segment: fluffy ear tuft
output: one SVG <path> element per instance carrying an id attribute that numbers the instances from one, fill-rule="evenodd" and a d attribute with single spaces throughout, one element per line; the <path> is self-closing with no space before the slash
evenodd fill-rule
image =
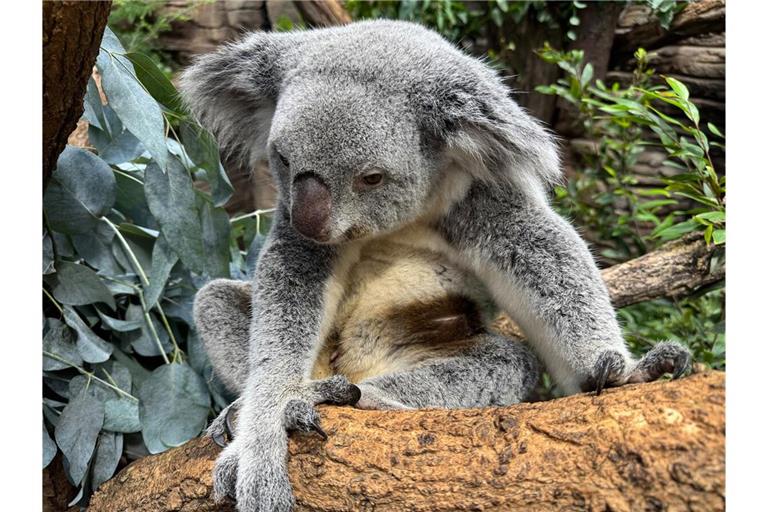
<path id="1" fill-rule="evenodd" d="M 538 120 L 526 112 L 509 97 L 509 90 L 491 70 L 475 71 L 464 76 L 460 83 L 448 83 L 449 89 L 441 96 L 443 104 L 438 106 L 441 113 L 438 124 L 442 139 L 450 156 L 456 163 L 479 179 L 491 182 L 510 180 L 518 186 L 533 193 L 538 193 L 558 182 L 561 177 L 561 167 L 554 136 L 547 131 Z"/>
<path id="2" fill-rule="evenodd" d="M 180 92 L 186 104 L 202 125 L 213 132 L 222 148 L 229 157 L 239 159 L 243 164 L 250 165 L 266 156 L 266 147 L 279 88 L 283 74 L 280 60 L 292 41 L 280 34 L 255 32 L 239 42 L 228 44 L 214 52 L 197 58 L 182 74 L 180 80 Z"/>

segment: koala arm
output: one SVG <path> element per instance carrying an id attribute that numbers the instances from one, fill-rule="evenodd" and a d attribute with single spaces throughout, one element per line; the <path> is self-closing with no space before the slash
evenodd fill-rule
<path id="1" fill-rule="evenodd" d="M 286 470 L 287 441 L 285 417 L 287 409 L 303 404 L 302 410 L 312 411 L 315 404 L 330 399 L 324 395 L 341 394 L 348 393 L 350 402 L 359 397 L 359 391 L 345 380 L 328 380 L 334 389 L 309 380 L 312 359 L 320 330 L 325 286 L 330 274 L 334 256 L 333 249 L 312 243 L 300 237 L 289 224 L 284 209 L 279 208 L 271 232 L 259 260 L 253 285 L 253 311 L 248 351 L 249 371 L 243 390 L 234 441 L 226 447 L 218 459 L 214 473 L 214 496 L 218 499 L 228 496 L 236 497 L 239 511 L 266 510 L 287 511 L 293 507 L 293 498 Z"/>
<path id="2" fill-rule="evenodd" d="M 486 284 L 500 307 L 519 323 L 558 384 L 568 393 L 578 392 L 596 378 L 602 354 L 607 353 L 624 369 L 634 365 L 624 341 L 604 283 L 586 244 L 569 223 L 555 213 L 543 198 L 543 194 L 535 194 L 510 184 L 500 185 L 475 183 L 463 201 L 459 202 L 440 223 L 440 232 L 459 253 L 464 261 Z"/>

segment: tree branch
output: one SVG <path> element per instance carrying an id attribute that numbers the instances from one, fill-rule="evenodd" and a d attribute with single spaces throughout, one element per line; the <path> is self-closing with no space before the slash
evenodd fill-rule
<path id="1" fill-rule="evenodd" d="M 364 411 L 346 407 L 320 406 L 323 425 L 330 437 L 326 442 L 314 435 L 292 435 L 289 445 L 289 472 L 300 510 L 333 512 L 359 510 L 393 511 L 516 510 L 724 510 L 724 373 L 708 372 L 677 381 L 626 386 L 604 392 L 601 396 L 586 394 L 545 402 L 518 404 L 511 407 L 461 410 Z M 234 509 L 230 506 L 218 507 L 209 499 L 214 461 L 220 449 L 207 439 L 196 439 L 179 448 L 135 462 L 100 488 L 91 501 L 90 512 L 182 510 L 192 512 Z"/>

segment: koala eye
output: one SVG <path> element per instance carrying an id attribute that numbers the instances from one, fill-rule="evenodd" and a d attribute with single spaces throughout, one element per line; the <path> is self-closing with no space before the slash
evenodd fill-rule
<path id="1" fill-rule="evenodd" d="M 276 153 L 281 163 L 287 168 L 289 167 L 289 161 L 283 154 L 278 151 L 276 151 Z"/>
<path id="2" fill-rule="evenodd" d="M 382 183 L 384 177 L 382 173 L 377 171 L 373 171 L 367 173 L 360 176 L 360 181 L 365 185 L 369 187 L 373 187 L 378 185 Z"/>

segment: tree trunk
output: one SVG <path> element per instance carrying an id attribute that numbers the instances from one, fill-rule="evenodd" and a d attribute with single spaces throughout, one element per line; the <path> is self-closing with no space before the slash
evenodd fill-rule
<path id="1" fill-rule="evenodd" d="M 724 510 L 724 373 L 710 371 L 677 381 L 635 385 L 609 390 L 598 396 L 584 394 L 546 402 L 520 404 L 509 407 L 461 410 L 364 411 L 346 407 L 320 406 L 323 425 L 330 437 L 326 442 L 315 435 L 292 435 L 289 445 L 289 472 L 300 511 L 344 511 L 567 510 L 624 511 L 647 510 Z M 210 499 L 212 468 L 220 449 L 208 439 L 196 439 L 179 448 L 135 462 L 100 488 L 91 501 L 90 512 L 183 510 L 190 512 L 233 510 L 232 506 L 218 507 Z"/>
<path id="2" fill-rule="evenodd" d="M 351 22 L 351 17 L 339 0 L 305 0 L 303 1 L 295 1 L 293 2 L 305 22 L 312 27 L 328 27 L 346 24 Z"/>
<path id="3" fill-rule="evenodd" d="M 43 3 L 43 179 L 44 187 L 55 167 L 58 156 L 64 148 L 68 137 L 75 128 L 83 110 L 83 99 L 88 81 L 99 50 L 99 46 L 112 2 L 50 1 Z"/>

